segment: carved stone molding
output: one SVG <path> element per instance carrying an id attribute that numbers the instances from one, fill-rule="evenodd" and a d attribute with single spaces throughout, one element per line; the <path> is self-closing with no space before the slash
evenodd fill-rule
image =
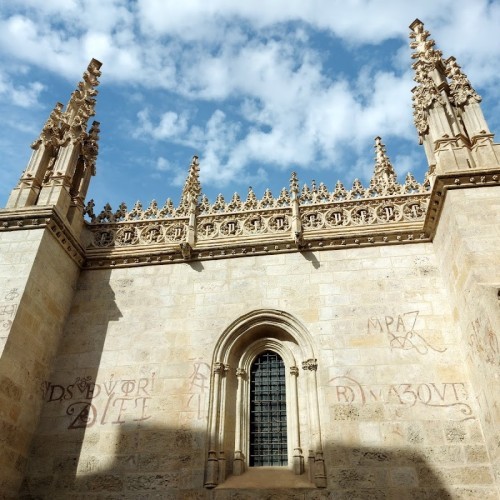
<path id="1" fill-rule="evenodd" d="M 385 230 L 360 232 L 354 231 L 336 236 L 332 235 L 305 240 L 303 246 L 297 248 L 295 241 L 289 238 L 268 243 L 249 242 L 249 245 L 236 242 L 232 245 L 227 243 L 206 248 L 197 246 L 190 256 L 190 261 L 202 261 L 262 255 L 297 252 L 331 250 L 411 243 L 424 243 L 430 241 L 429 234 L 424 231 L 422 222 L 417 225 L 410 225 L 406 227 L 400 225 L 391 230 L 385 227 Z M 110 252 L 97 252 L 87 249 L 85 267 L 89 269 L 96 269 L 165 264 L 172 264 L 186 261 L 180 250 L 175 248 L 146 248 L 141 251 L 122 250 Z"/>
<path id="2" fill-rule="evenodd" d="M 475 169 L 464 172 L 458 172 L 437 176 L 435 180 L 430 198 L 429 206 L 424 225 L 424 230 L 431 240 L 434 236 L 448 190 L 473 188 L 500 186 L 500 169 L 484 170 Z"/>
<path id="3" fill-rule="evenodd" d="M 303 370 L 310 371 L 316 371 L 318 366 L 317 360 L 315 359 L 309 359 L 307 360 L 302 362 L 302 366 Z"/>
<path id="4" fill-rule="evenodd" d="M 0 210 L 0 232 L 39 229 L 48 229 L 71 259 L 80 267 L 83 267 L 85 260 L 85 252 L 81 243 L 75 236 L 68 225 L 54 207 L 29 207 L 10 210 Z"/>
<path id="5" fill-rule="evenodd" d="M 196 240 L 194 245 L 189 248 L 185 245 L 189 219 L 183 216 L 159 219 L 134 219 L 122 214 L 118 222 L 98 223 L 87 225 L 89 235 L 87 253 L 88 267 L 142 264 L 188 260 L 199 260 L 281 252 L 316 250 L 354 245 L 396 243 L 407 240 L 425 240 L 427 235 L 420 235 L 430 195 L 409 175 L 405 184 L 406 193 L 379 197 L 380 189 L 375 180 L 369 188 L 362 188 L 358 180 L 354 185 L 354 191 L 362 192 L 362 198 L 354 198 L 352 194 L 342 201 L 334 201 L 323 201 L 302 205 L 299 219 L 302 228 L 298 245 L 296 235 L 292 233 L 292 208 L 288 207 L 242 212 L 222 212 L 216 215 L 199 215 L 197 219 Z M 336 192 L 342 192 L 337 183 Z"/>
<path id="6" fill-rule="evenodd" d="M 395 184 L 391 166 L 379 137 L 376 143 L 378 169 L 367 189 L 356 180 L 348 193 L 339 181 L 330 194 L 322 184 L 303 188 L 298 210 L 283 203 L 280 207 L 269 191 L 254 205 L 271 207 L 231 212 L 218 197 L 219 213 L 210 212 L 196 216 L 197 236 L 192 245 L 185 240 L 192 223 L 190 217 L 172 213 L 167 218 L 162 210 L 144 209 L 138 204 L 128 213 L 124 204 L 114 214 L 109 206 L 106 211 L 109 222 L 96 222 L 104 218 L 96 217 L 93 224 L 88 224 L 81 238 L 75 237 L 68 222 L 53 208 L 39 206 L 0 210 L 0 231 L 46 228 L 54 235 L 68 254 L 78 265 L 87 269 L 101 269 L 200 261 L 272 254 L 358 248 L 369 246 L 415 243 L 432 241 L 446 191 L 452 189 L 499 185 L 500 169 L 474 169 L 436 176 L 431 194 L 428 190 L 428 183 L 420 184 L 409 174 L 403 185 Z M 291 191 L 295 198 L 297 188 L 294 184 Z M 293 227 L 298 227 L 301 231 L 293 233 Z M 196 173 L 197 163 L 191 169 Z M 249 201 L 254 196 L 251 191 Z"/>

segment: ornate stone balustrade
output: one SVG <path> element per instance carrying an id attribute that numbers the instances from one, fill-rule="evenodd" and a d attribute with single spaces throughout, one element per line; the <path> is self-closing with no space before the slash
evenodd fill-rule
<path id="1" fill-rule="evenodd" d="M 87 255 L 89 266 L 126 265 L 182 259 L 187 260 L 284 251 L 308 250 L 334 246 L 394 243 L 412 240 L 427 240 L 427 236 L 422 232 L 428 205 L 430 187 L 428 182 L 418 183 L 410 173 L 400 185 L 378 137 L 376 141 L 377 161 L 374 175 L 367 188 L 357 179 L 348 191 L 339 180 L 331 192 L 323 183 L 305 186 L 299 191 L 297 176 L 292 174 L 289 191 L 284 187 L 276 198 L 268 189 L 259 200 L 251 187 L 243 200 L 236 192 L 228 203 L 220 194 L 212 204 L 202 193 L 197 177 L 198 163 L 195 157 L 179 204 L 176 208 L 170 199 L 161 207 L 154 200 L 146 209 L 138 201 L 130 211 L 123 202 L 115 212 L 108 204 L 97 216 L 93 210 L 93 201 L 89 202 L 86 213 L 89 217 Z"/>

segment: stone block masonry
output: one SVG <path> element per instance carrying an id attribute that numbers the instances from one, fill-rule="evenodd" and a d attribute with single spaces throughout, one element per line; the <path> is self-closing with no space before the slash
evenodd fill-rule
<path id="1" fill-rule="evenodd" d="M 408 494 L 438 494 L 444 490 L 494 492 L 493 477 L 482 433 L 475 391 L 470 384 L 461 347 L 459 323 L 453 318 L 448 295 L 431 244 L 314 253 L 316 267 L 307 256 L 298 253 L 226 260 L 221 271 L 221 261 L 204 262 L 201 273 L 189 264 L 82 272 L 53 373 L 43 386 L 44 408 L 26 481 L 31 494 L 61 495 L 62 490 L 76 495 L 89 488 L 97 496 L 114 492 L 121 496 L 188 491 L 190 487 L 203 488 L 204 475 L 205 433 L 209 411 L 212 354 L 220 334 L 233 320 L 254 309 L 290 310 L 308 328 L 317 351 L 321 425 L 329 490 L 345 494 L 354 489 L 374 495 L 386 490 L 395 498 Z M 299 400 L 306 397 L 303 374 L 299 374 Z M 70 474 L 58 464 L 74 464 Z M 307 436 L 309 423 L 303 421 L 301 432 Z M 357 267 L 345 280 L 346 267 Z"/>
<path id="2" fill-rule="evenodd" d="M 94 110 L 100 63 L 93 59 L 65 109 L 58 103 L 32 146 L 34 153 L 0 216 L 0 496 L 8 498 L 154 498 L 205 499 L 442 498 L 498 498 L 500 413 L 498 406 L 500 250 L 500 154 L 482 114 L 479 97 L 453 57 L 445 60 L 419 19 L 410 25 L 416 85 L 412 92 L 415 124 L 429 163 L 427 177 L 419 184 L 410 173 L 400 185 L 380 137 L 375 138 L 376 165 L 368 187 L 355 180 L 349 190 L 339 181 L 331 191 L 322 183 L 300 188 L 296 174 L 276 198 L 267 190 L 259 201 L 251 188 L 245 200 L 236 194 L 227 203 L 221 194 L 212 204 L 201 192 L 198 158 L 193 156 L 179 205 L 151 203 L 94 212 L 94 202 L 83 203 L 97 157 L 99 124 L 86 125 Z M 277 468 L 251 467 L 257 433 L 267 434 L 270 450 L 263 452 L 263 461 L 272 462 L 274 449 L 287 464 Z M 257 384 L 258 363 L 271 358 L 276 368 Z M 279 414 L 274 413 L 274 387 L 279 387 Z M 255 398 L 257 388 L 268 396 Z"/>

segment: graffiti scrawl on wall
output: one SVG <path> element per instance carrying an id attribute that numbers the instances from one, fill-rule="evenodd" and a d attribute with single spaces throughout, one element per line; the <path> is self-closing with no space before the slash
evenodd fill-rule
<path id="1" fill-rule="evenodd" d="M 365 385 L 348 375 L 333 377 L 329 382 L 334 391 L 333 399 L 339 405 L 352 405 L 361 407 L 374 403 L 380 403 L 394 407 L 411 408 L 422 405 L 428 408 L 447 409 L 452 413 L 446 412 L 446 418 L 456 420 L 466 420 L 475 418 L 469 402 L 469 397 L 464 383 L 460 382 L 401 383 L 385 385 Z"/>
<path id="2" fill-rule="evenodd" d="M 189 390 L 190 394 L 187 404 L 188 408 L 195 411 L 197 419 L 202 419 L 207 411 L 208 395 L 208 391 L 210 383 L 210 365 L 200 359 L 193 362 L 193 370 L 189 378 L 190 382 Z"/>
<path id="3" fill-rule="evenodd" d="M 115 379 L 112 375 L 108 381 L 100 383 L 94 382 L 90 376 L 78 377 L 70 384 L 56 384 L 48 381 L 41 384 L 41 388 L 44 401 L 50 404 L 58 403 L 64 405 L 65 411 L 68 416 L 68 429 L 74 429 L 90 427 L 94 425 L 113 424 L 117 425 L 130 421 L 140 422 L 151 418 L 148 406 L 154 386 L 155 372 L 149 377 L 122 379 Z"/>
<path id="4" fill-rule="evenodd" d="M 14 302 L 19 296 L 18 288 L 14 288 L 9 290 L 4 297 L 4 300 L 9 303 L 0 304 L 0 330 L 9 330 L 12 325 L 13 320 L 16 314 L 18 304 Z"/>
<path id="5" fill-rule="evenodd" d="M 431 344 L 429 340 L 425 338 L 423 332 L 416 330 L 417 321 L 420 311 L 417 310 L 395 315 L 369 318 L 367 324 L 367 333 L 371 335 L 373 334 L 382 333 L 387 336 L 391 349 L 413 350 L 420 354 L 425 355 L 431 350 L 440 353 L 445 352 L 448 348 L 439 348 Z"/>

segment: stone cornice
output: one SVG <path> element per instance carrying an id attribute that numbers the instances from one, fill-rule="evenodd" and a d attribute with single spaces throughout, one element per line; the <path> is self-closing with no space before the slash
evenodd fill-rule
<path id="1" fill-rule="evenodd" d="M 186 262 L 192 263 L 198 261 L 276 254 L 282 253 L 301 252 L 305 253 L 313 251 L 331 250 L 411 243 L 422 243 L 430 241 L 429 235 L 425 233 L 420 224 L 419 228 L 409 227 L 405 229 L 393 230 L 351 235 L 305 240 L 303 248 L 298 249 L 292 239 L 271 244 L 264 244 L 260 243 L 244 245 L 221 245 L 216 247 L 203 249 L 195 248 L 188 260 L 184 257 L 181 250 L 171 249 L 150 249 L 149 251 L 119 252 L 88 253 L 85 268 L 90 269 L 98 269 L 118 267 L 127 267 Z"/>
<path id="2" fill-rule="evenodd" d="M 48 229 L 71 259 L 80 267 L 84 266 L 85 258 L 85 251 L 83 245 L 75 235 L 67 222 L 66 223 L 55 207 L 47 206 L 32 206 L 21 208 L 0 210 L 0 232 L 25 230 Z"/>
<path id="3" fill-rule="evenodd" d="M 308 260 L 308 252 L 316 251 L 428 242 L 433 240 L 447 190 L 500 185 L 500 169 L 477 169 L 436 176 L 431 193 L 416 193 L 301 205 L 299 215 L 303 232 L 298 239 L 291 231 L 293 214 L 290 206 L 244 211 L 203 214 L 196 218 L 198 237 L 194 246 L 186 246 L 184 238 L 189 219 L 183 216 L 160 219 L 129 220 L 103 224 L 87 224 L 80 238 L 76 236 L 67 222 L 54 207 L 30 207 L 0 210 L 0 232 L 39 229 L 48 229 L 68 255 L 81 267 L 87 269 L 102 269 L 186 262 L 193 263 L 209 260 L 297 252 L 303 252 Z M 208 223 L 216 227 L 213 232 L 201 233 Z M 257 226 L 248 222 L 260 220 Z M 283 219 L 279 224 L 277 218 Z"/>
<path id="4" fill-rule="evenodd" d="M 429 205 L 427 212 L 423 229 L 426 234 L 432 239 L 434 238 L 446 196 L 447 190 L 500 186 L 500 168 L 493 169 L 473 169 L 465 171 L 453 172 L 436 176 L 430 196 Z"/>

